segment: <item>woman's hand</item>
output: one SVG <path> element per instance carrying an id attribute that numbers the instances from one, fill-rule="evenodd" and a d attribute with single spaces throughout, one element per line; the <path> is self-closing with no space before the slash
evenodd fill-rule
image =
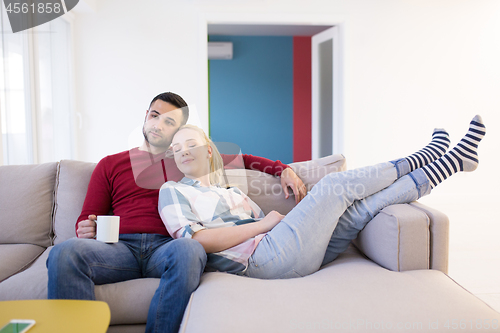
<path id="1" fill-rule="evenodd" d="M 213 253 L 222 251 L 240 244 L 244 242 L 250 238 L 267 232 L 274 228 L 285 216 L 275 211 L 271 211 L 266 217 L 259 221 L 230 227 L 208 229 L 204 229 L 196 232 L 192 237 L 193 239 L 198 241 L 204 248 L 207 253 Z"/>
<path id="2" fill-rule="evenodd" d="M 264 217 L 260 222 L 263 226 L 265 230 L 264 232 L 267 232 L 273 229 L 285 216 L 276 211 L 273 210 Z"/>
<path id="3" fill-rule="evenodd" d="M 210 229 L 204 229 L 196 232 L 192 237 L 193 239 L 198 241 L 204 248 L 207 253 L 214 253 L 222 251 L 240 244 L 244 242 L 250 238 L 269 231 L 275 227 L 285 216 L 276 211 L 272 211 L 265 217 L 259 221 L 236 226 Z"/>

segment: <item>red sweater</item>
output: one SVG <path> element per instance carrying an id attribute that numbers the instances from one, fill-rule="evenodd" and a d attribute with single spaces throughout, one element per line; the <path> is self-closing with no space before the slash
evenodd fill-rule
<path id="1" fill-rule="evenodd" d="M 178 170 L 173 159 L 169 158 L 164 158 L 165 154 L 154 155 L 135 148 L 134 149 L 105 157 L 97 165 L 91 177 L 81 214 L 78 219 L 75 228 L 76 229 L 80 221 L 88 219 L 88 215 L 105 215 L 111 212 L 115 215 L 120 216 L 120 234 L 143 233 L 169 235 L 158 213 L 158 199 L 160 187 L 168 180 L 178 181 L 183 178 L 183 174 Z M 245 168 L 265 172 L 279 177 L 287 166 L 279 161 L 274 162 L 268 159 L 249 155 L 243 155 Z M 229 164 L 234 159 L 234 155 L 223 155 L 225 165 Z"/>

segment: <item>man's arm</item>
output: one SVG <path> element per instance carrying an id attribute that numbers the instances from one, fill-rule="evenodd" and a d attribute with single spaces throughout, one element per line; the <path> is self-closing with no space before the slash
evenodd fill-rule
<path id="1" fill-rule="evenodd" d="M 244 165 L 246 169 L 255 170 L 270 174 L 276 176 L 281 176 L 281 173 L 287 168 L 291 168 L 287 165 L 278 160 L 274 161 L 269 159 L 257 156 L 245 154 L 241 157 L 243 157 Z"/>
<path id="2" fill-rule="evenodd" d="M 95 221 L 97 215 L 107 215 L 111 209 L 111 186 L 106 171 L 106 159 L 102 159 L 97 165 L 92 174 L 88 187 L 85 199 L 80 216 L 78 218 L 75 227 L 77 237 L 82 238 L 94 238 L 96 234 L 96 225 Z"/>
<path id="3" fill-rule="evenodd" d="M 306 188 L 302 181 L 290 167 L 278 160 L 274 161 L 266 158 L 244 154 L 243 157 L 244 164 L 246 169 L 256 170 L 267 173 L 272 175 L 281 177 L 281 185 L 285 194 L 285 199 L 289 198 L 288 186 L 291 188 L 295 196 L 296 204 L 302 200 L 306 196 L 307 192 Z"/>
<path id="4" fill-rule="evenodd" d="M 291 188 L 295 196 L 295 200 L 297 205 L 307 194 L 307 190 L 305 185 L 295 172 L 289 167 L 282 171 L 281 176 L 281 185 L 284 190 L 285 194 L 285 199 L 288 199 L 289 195 L 288 188 L 289 186 Z"/>

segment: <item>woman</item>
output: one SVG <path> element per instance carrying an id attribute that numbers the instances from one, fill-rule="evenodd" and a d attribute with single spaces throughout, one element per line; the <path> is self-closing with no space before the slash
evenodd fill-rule
<path id="1" fill-rule="evenodd" d="M 267 279 L 300 277 L 313 273 L 323 265 L 331 261 L 347 247 L 349 243 L 357 234 L 380 210 L 389 205 L 414 201 L 427 194 L 448 177 L 460 171 L 474 171 L 478 166 L 477 152 L 478 144 L 485 134 L 485 127 L 480 116 L 476 116 L 470 124 L 469 131 L 456 147 L 446 153 L 449 145 L 448 132 L 436 128 L 431 143 L 413 155 L 393 161 L 350 171 L 328 174 L 319 181 L 301 202 L 299 202 L 285 217 L 274 210 L 265 216 L 258 206 L 236 187 L 224 188 L 217 185 L 222 173 L 222 166 L 217 148 L 201 129 L 190 125 L 182 126 L 172 140 L 175 163 L 185 176 L 179 183 L 167 182 L 161 188 L 159 198 L 160 215 L 168 231 L 174 238 L 185 237 L 192 238 L 200 242 L 208 254 L 207 269 Z"/>

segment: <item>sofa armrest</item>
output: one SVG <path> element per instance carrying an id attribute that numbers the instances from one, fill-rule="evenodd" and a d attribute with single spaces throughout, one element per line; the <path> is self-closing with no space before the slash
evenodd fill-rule
<path id="1" fill-rule="evenodd" d="M 448 273 L 449 235 L 449 219 L 445 214 L 439 211 L 418 202 L 411 202 L 411 206 L 424 212 L 429 217 L 430 221 L 430 269 L 434 269 L 439 270 L 446 274 Z"/>
<path id="2" fill-rule="evenodd" d="M 381 266 L 394 271 L 402 271 L 422 269 L 436 269 L 446 273 L 448 268 L 448 218 L 440 212 L 417 202 L 409 204 L 400 204 L 387 207 L 371 220 L 353 242 L 366 256 Z"/>

